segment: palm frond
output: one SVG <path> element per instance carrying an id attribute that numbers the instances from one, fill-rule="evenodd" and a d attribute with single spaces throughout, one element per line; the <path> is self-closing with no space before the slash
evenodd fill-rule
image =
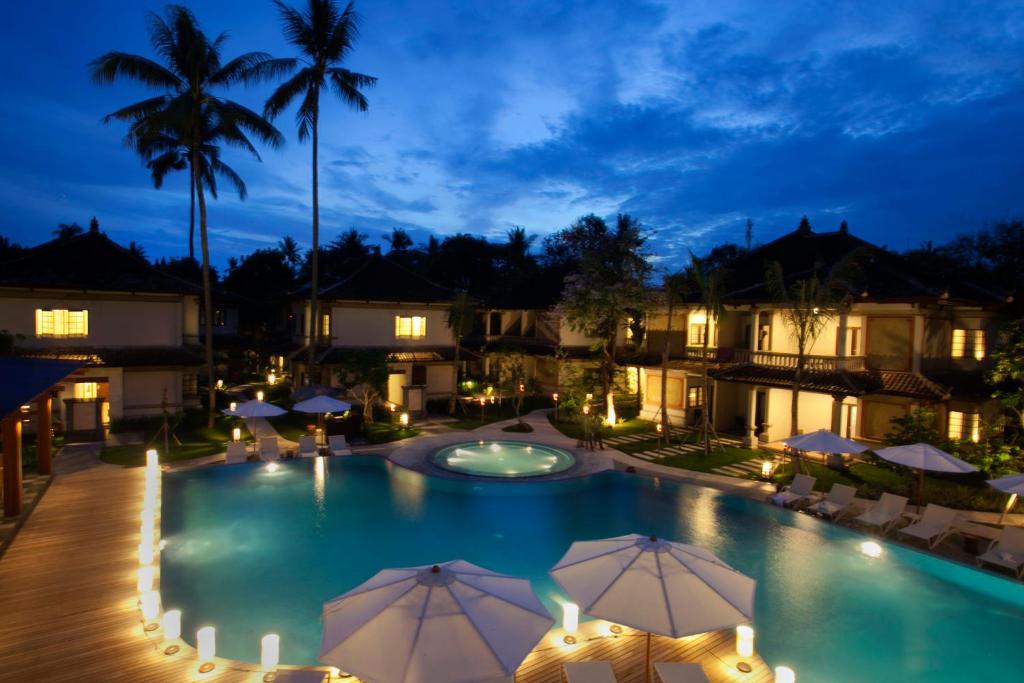
<path id="1" fill-rule="evenodd" d="M 148 85 L 173 89 L 180 87 L 181 81 L 175 74 L 163 66 L 152 60 L 141 56 L 122 52 L 110 52 L 90 62 L 92 78 L 95 82 L 105 84 L 111 83 L 119 77 L 129 78 Z"/>
<path id="2" fill-rule="evenodd" d="M 168 173 L 185 169 L 188 166 L 185 160 L 177 150 L 163 153 L 147 162 L 146 166 L 150 170 L 155 189 L 161 189 L 164 178 Z"/>
<path id="3" fill-rule="evenodd" d="M 249 52 L 232 59 L 217 72 L 211 76 L 210 83 L 228 85 L 240 82 L 244 83 L 257 82 L 281 77 L 293 71 L 297 60 L 291 59 L 276 59 L 267 53 L 261 52 Z"/>
<path id="4" fill-rule="evenodd" d="M 307 91 L 299 108 L 296 113 L 297 129 L 298 137 L 300 141 L 306 141 L 312 134 L 313 128 L 316 122 L 319 108 L 319 88 L 311 87 Z"/>
<path id="5" fill-rule="evenodd" d="M 283 32 L 287 40 L 309 56 L 313 56 L 315 52 L 315 43 L 313 30 L 306 16 L 278 0 L 273 0 L 281 16 Z"/>
<path id="6" fill-rule="evenodd" d="M 275 118 L 290 105 L 292 101 L 308 90 L 312 82 L 314 71 L 310 66 L 302 69 L 289 79 L 280 85 L 271 95 L 264 106 L 264 116 L 271 120 Z"/>
<path id="7" fill-rule="evenodd" d="M 220 158 L 214 158 L 210 160 L 210 166 L 214 173 L 222 177 L 231 183 L 235 188 L 238 193 L 240 200 L 244 201 L 247 197 L 247 188 L 245 183 L 241 177 L 229 166 L 218 159 Z"/>
<path id="8" fill-rule="evenodd" d="M 105 124 L 113 120 L 128 121 L 134 121 L 152 114 L 159 111 L 165 107 L 168 101 L 168 96 L 161 95 L 134 103 L 110 113 L 105 116 L 102 120 Z"/>
<path id="9" fill-rule="evenodd" d="M 359 24 L 361 17 L 355 9 L 353 2 L 349 2 L 341 14 L 331 27 L 331 33 L 326 43 L 324 51 L 330 61 L 335 63 L 343 61 L 351 51 L 359 35 Z"/>
<path id="10" fill-rule="evenodd" d="M 213 100 L 216 104 L 216 113 L 222 122 L 228 122 L 255 136 L 261 142 L 275 149 L 280 147 L 284 141 L 283 135 L 265 118 L 259 114 L 236 102 L 224 99 Z"/>
<path id="11" fill-rule="evenodd" d="M 332 89 L 344 102 L 360 111 L 366 111 L 368 107 L 368 102 L 365 96 L 359 89 L 372 87 L 378 80 L 374 77 L 357 73 L 335 66 L 327 71 Z"/>

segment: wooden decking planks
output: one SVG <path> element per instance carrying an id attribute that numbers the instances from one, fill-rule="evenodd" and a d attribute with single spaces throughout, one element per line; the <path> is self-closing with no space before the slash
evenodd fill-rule
<path id="1" fill-rule="evenodd" d="M 144 634 L 136 606 L 136 561 L 144 472 L 140 469 L 105 469 L 58 476 L 0 561 L 0 682 L 112 681 L 204 681 L 258 683 L 263 675 L 250 666 L 222 660 L 211 674 L 201 675 L 191 649 L 166 657 L 156 643 Z M 517 674 L 516 683 L 560 683 L 562 662 L 601 659 L 612 661 L 620 683 L 643 683 L 644 637 L 628 629 L 622 636 L 587 639 L 572 647 L 542 645 L 528 656 Z M 653 638 L 652 661 L 699 661 L 713 682 L 767 683 L 773 679 L 767 667 L 757 656 L 749 660 L 755 671 L 744 675 L 735 669 L 734 637 L 728 631 L 681 639 Z M 358 683 L 357 679 L 347 678 L 344 683 Z"/>

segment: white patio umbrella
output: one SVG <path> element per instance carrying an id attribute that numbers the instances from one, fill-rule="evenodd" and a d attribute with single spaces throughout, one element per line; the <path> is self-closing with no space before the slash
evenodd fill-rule
<path id="1" fill-rule="evenodd" d="M 820 429 L 811 433 L 792 436 L 782 441 L 786 445 L 799 450 L 826 453 L 861 453 L 868 450 L 867 446 L 842 437 L 826 429 Z"/>
<path id="2" fill-rule="evenodd" d="M 756 582 L 727 565 L 709 551 L 698 547 L 635 534 L 610 539 L 575 542 L 550 573 L 585 614 L 622 624 L 647 632 L 647 663 L 646 676 L 650 676 L 650 637 L 652 633 L 677 638 L 732 627 L 752 620 Z"/>
<path id="3" fill-rule="evenodd" d="M 234 411 L 226 408 L 223 412 L 228 415 L 245 418 L 262 417 L 272 417 L 281 415 L 287 412 L 287 411 L 275 405 L 259 400 L 254 399 L 237 405 Z"/>
<path id="4" fill-rule="evenodd" d="M 299 412 L 311 414 L 317 414 L 317 425 L 322 428 L 322 418 L 325 413 L 343 412 L 348 410 L 352 407 L 350 403 L 336 399 L 327 395 L 318 395 L 293 405 L 292 410 Z"/>
<path id="5" fill-rule="evenodd" d="M 361 585 L 324 605 L 321 661 L 351 673 L 364 680 L 394 683 L 467 683 L 513 676 L 516 669 L 554 623 L 526 580 L 495 573 L 460 559 L 440 565 L 383 570 Z"/>
<path id="6" fill-rule="evenodd" d="M 1004 522 L 1007 514 L 1011 511 L 1019 496 L 1024 494 L 1024 474 L 1014 474 L 987 481 L 988 484 L 999 491 L 1009 494 L 1009 499 L 1000 518 L 1000 525 Z"/>
<path id="7" fill-rule="evenodd" d="M 949 473 L 968 473 L 978 471 L 975 467 L 970 464 L 927 443 L 917 443 L 908 445 L 895 446 L 881 449 L 875 451 L 876 455 L 890 462 L 919 470 L 917 498 L 918 504 L 923 506 L 924 470 Z"/>

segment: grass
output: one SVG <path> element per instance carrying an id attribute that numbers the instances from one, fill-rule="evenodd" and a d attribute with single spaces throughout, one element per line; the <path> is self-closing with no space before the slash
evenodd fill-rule
<path id="1" fill-rule="evenodd" d="M 199 410 L 185 415 L 173 431 L 181 442 L 180 446 L 171 439 L 170 452 L 163 452 L 161 437 L 157 442 L 116 446 L 105 448 L 101 453 L 101 459 L 105 462 L 126 467 L 144 466 L 146 449 L 156 447 L 160 452 L 160 462 L 181 461 L 223 452 L 230 437 L 230 432 L 235 423 L 233 419 L 223 416 L 216 417 L 213 429 L 206 428 L 206 415 Z M 151 429 L 144 432 L 144 438 L 151 440 L 157 431 Z"/>
<path id="2" fill-rule="evenodd" d="M 710 472 L 714 469 L 760 457 L 759 451 L 739 447 L 725 446 L 714 449 L 706 456 L 701 452 L 682 455 L 671 455 L 655 460 L 656 464 L 700 472 Z"/>
<path id="3" fill-rule="evenodd" d="M 831 469 L 822 464 L 803 460 L 802 471 L 817 478 L 815 490 L 827 491 L 836 483 L 856 487 L 860 498 L 878 499 L 884 491 L 908 497 L 913 501 L 916 495 L 917 475 L 907 471 L 900 471 L 867 463 L 854 463 L 845 472 Z M 1001 511 L 1006 502 L 1006 496 L 994 491 L 984 483 L 984 478 L 973 475 L 955 478 L 926 475 L 924 491 L 925 501 L 953 508 L 989 511 Z M 788 483 L 792 478 L 792 465 L 788 463 L 778 469 L 775 479 L 779 483 Z"/>
<path id="4" fill-rule="evenodd" d="M 450 428 L 460 430 L 472 430 L 484 425 L 515 418 L 515 410 L 512 400 L 506 400 L 493 404 L 487 403 L 484 407 L 482 421 L 479 403 L 461 402 L 465 408 L 464 413 L 458 408 L 456 414 L 463 416 L 458 420 L 445 425 Z M 552 405 L 550 400 L 545 397 L 529 396 L 524 398 L 520 414 L 524 415 L 538 408 L 548 408 Z"/>
<path id="5" fill-rule="evenodd" d="M 651 422 L 634 417 L 613 426 L 603 426 L 601 432 L 602 438 L 608 438 L 614 436 L 621 436 L 649 432 L 653 432 L 655 426 Z M 556 429 L 569 438 L 578 439 L 582 437 L 582 425 L 575 419 L 554 421 L 553 415 L 549 415 L 549 421 Z"/>
<path id="6" fill-rule="evenodd" d="M 659 447 L 659 445 L 685 445 L 699 443 L 700 439 L 699 433 L 691 432 L 685 432 L 681 433 L 677 431 L 673 433 L 669 443 L 660 442 L 655 433 L 652 434 L 651 438 L 638 441 L 634 441 L 615 445 L 617 449 L 629 454 L 646 451 L 653 450 Z M 615 435 L 621 435 L 617 428 Z"/>
<path id="7" fill-rule="evenodd" d="M 282 437 L 290 441 L 297 442 L 301 436 L 311 434 L 307 429 L 307 425 L 316 424 L 317 420 L 317 415 L 313 414 L 307 414 L 290 411 L 282 415 L 270 418 L 268 418 L 268 422 L 273 426 Z"/>
<path id="8" fill-rule="evenodd" d="M 415 426 L 405 427 L 383 422 L 375 422 L 366 427 L 366 438 L 372 444 L 379 444 L 392 442 L 412 437 L 418 435 L 421 430 Z"/>

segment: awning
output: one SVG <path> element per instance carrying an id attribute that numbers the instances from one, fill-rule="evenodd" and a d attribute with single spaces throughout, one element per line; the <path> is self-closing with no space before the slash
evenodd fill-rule
<path id="1" fill-rule="evenodd" d="M 35 399 L 86 364 L 80 361 L 49 360 L 15 357 L 0 357 L 0 417 L 4 417 L 17 410 L 23 405 Z"/>

